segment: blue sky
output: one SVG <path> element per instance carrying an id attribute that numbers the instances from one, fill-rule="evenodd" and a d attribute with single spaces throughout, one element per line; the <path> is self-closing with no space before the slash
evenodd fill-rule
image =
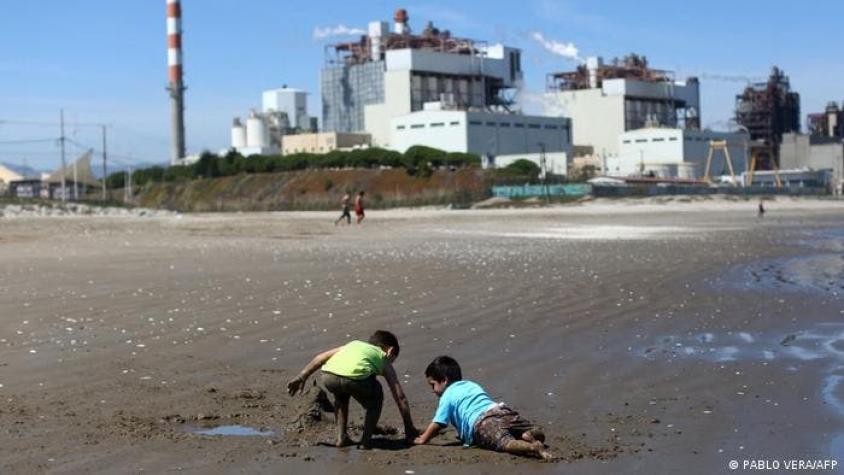
<path id="1" fill-rule="evenodd" d="M 617 0 L 594 1 L 554 0 L 427 2 L 269 1 L 182 0 L 186 94 L 186 127 L 189 152 L 228 147 L 231 119 L 260 106 L 260 91 L 285 84 L 311 91 L 310 114 L 319 115 L 318 79 L 325 44 L 349 37 L 314 40 L 315 27 L 365 28 L 369 20 L 390 20 L 397 6 L 409 10 L 411 28 L 420 31 L 428 20 L 456 35 L 523 47 L 526 89 L 542 93 L 547 72 L 573 69 L 576 63 L 546 52 L 530 35 L 538 30 L 546 39 L 575 44 L 581 56 L 600 55 L 607 59 L 633 52 L 646 55 L 655 68 L 676 70 L 678 79 L 688 74 L 765 78 L 773 64 L 783 68 L 803 100 L 801 114 L 822 110 L 828 100 L 844 100 L 844 61 L 840 53 L 844 38 L 844 1 L 818 0 L 811 3 L 771 0 L 687 2 L 663 0 L 633 2 Z M 78 124 L 109 123 L 109 148 L 116 162 L 166 162 L 169 152 L 169 105 L 166 91 L 166 41 L 165 0 L 5 0 L 0 18 L 0 143 L 0 160 L 47 169 L 59 164 L 59 152 L 55 143 L 15 144 L 9 141 L 57 138 L 59 109 L 66 111 L 67 135 L 83 145 L 100 148 L 99 129 Z M 731 116 L 735 96 L 744 86 L 739 82 L 703 78 L 701 111 L 704 124 L 720 129 Z M 72 145 L 70 154 L 81 151 Z"/>

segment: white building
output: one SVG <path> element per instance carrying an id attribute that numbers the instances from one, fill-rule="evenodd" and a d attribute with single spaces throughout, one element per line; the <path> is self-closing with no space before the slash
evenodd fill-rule
<path id="1" fill-rule="evenodd" d="M 280 154 L 282 150 L 282 137 L 289 134 L 314 131 L 315 119 L 309 116 L 307 112 L 307 92 L 300 90 L 286 87 L 265 91 L 262 95 L 262 111 L 258 112 L 253 110 L 244 123 L 239 117 L 234 118 L 231 129 L 231 147 L 244 156 L 257 155 L 271 155 Z"/>
<path id="2" fill-rule="evenodd" d="M 701 179 L 707 174 L 705 169 L 712 141 L 725 141 L 731 159 L 734 175 L 738 176 L 748 168 L 748 155 L 747 150 L 748 136 L 744 134 L 669 128 L 647 128 L 622 133 L 618 139 L 618 154 L 606 157 L 606 174 L 610 176 L 632 176 L 651 175 L 661 177 L 673 177 L 693 179 Z M 709 176 L 729 175 L 729 168 L 724 151 L 716 147 L 713 152 Z"/>
<path id="3" fill-rule="evenodd" d="M 484 157 L 484 166 L 505 166 L 518 158 L 524 158 L 538 161 L 541 152 L 545 152 L 546 158 L 553 153 L 555 166 L 552 172 L 549 164 L 549 173 L 566 174 L 565 159 L 571 152 L 571 121 L 565 118 L 460 110 L 436 110 L 434 104 L 427 104 L 428 109 L 397 117 L 391 120 L 391 148 L 403 152 L 415 145 L 423 145 L 451 152 L 473 153 Z M 562 164 L 557 163 L 562 155 Z"/>
<path id="4" fill-rule="evenodd" d="M 573 72 L 557 73 L 549 76 L 544 106 L 546 115 L 559 115 L 571 118 L 573 122 L 573 143 L 578 146 L 592 146 L 597 156 L 613 156 L 619 153 L 619 135 L 625 132 L 651 126 L 677 127 L 700 129 L 700 99 L 699 84 L 697 78 L 690 78 L 685 82 L 674 81 L 669 72 L 650 69 L 644 57 L 631 55 L 610 64 L 604 64 L 601 58 L 588 58 L 587 63 Z"/>
<path id="5" fill-rule="evenodd" d="M 437 29 L 430 24 L 419 34 L 411 33 L 406 10 L 398 10 L 395 16 L 395 28 L 391 31 L 387 22 L 370 22 L 368 34 L 356 42 L 336 44 L 327 49 L 326 66 L 321 73 L 321 87 L 324 131 L 365 132 L 372 134 L 373 147 L 396 148 L 391 142 L 391 119 L 422 110 L 425 103 L 443 101 L 464 110 L 495 109 L 507 103 L 505 90 L 515 90 L 522 78 L 520 49 L 500 45 L 487 45 L 468 39 L 452 36 L 450 32 Z"/>
<path id="6" fill-rule="evenodd" d="M 292 129 L 298 129 L 304 131 L 310 131 L 311 127 L 311 118 L 308 114 L 307 105 L 307 92 L 298 89 L 288 88 L 286 86 L 282 88 L 264 91 L 262 97 L 263 113 L 282 112 L 286 114 L 288 121 L 288 127 Z"/>

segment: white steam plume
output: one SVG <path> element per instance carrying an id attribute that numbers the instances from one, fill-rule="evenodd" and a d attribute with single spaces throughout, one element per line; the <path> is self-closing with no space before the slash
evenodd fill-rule
<path id="1" fill-rule="evenodd" d="M 572 43 L 565 43 L 545 38 L 541 32 L 535 31 L 531 33 L 531 38 L 542 46 L 544 49 L 552 54 L 562 57 L 566 59 L 582 63 L 585 61 L 579 55 L 578 48 Z"/>
<path id="2" fill-rule="evenodd" d="M 313 31 L 313 39 L 318 40 L 336 36 L 345 36 L 362 35 L 366 34 L 366 31 L 356 28 L 350 28 L 342 24 L 331 27 L 315 27 Z"/>

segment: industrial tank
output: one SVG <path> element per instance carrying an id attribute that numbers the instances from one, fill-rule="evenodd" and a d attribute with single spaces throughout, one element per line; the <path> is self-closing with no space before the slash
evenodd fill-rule
<path id="1" fill-rule="evenodd" d="M 268 146 L 267 133 L 266 125 L 262 117 L 253 112 L 247 120 L 246 127 L 246 142 L 248 147 L 254 147 L 263 148 Z"/>
<path id="2" fill-rule="evenodd" d="M 246 147 L 247 140 L 246 137 L 246 130 L 243 126 L 239 118 L 234 118 L 231 133 L 231 144 L 232 148 L 239 149 Z"/>

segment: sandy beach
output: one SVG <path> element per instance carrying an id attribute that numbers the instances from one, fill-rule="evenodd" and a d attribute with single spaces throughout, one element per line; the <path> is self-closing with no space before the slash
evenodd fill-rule
<path id="1" fill-rule="evenodd" d="M 756 459 L 844 459 L 844 201 L 782 198 L 766 203 L 767 215 L 757 218 L 755 201 L 663 199 L 598 201 L 550 208 L 485 210 L 403 209 L 368 212 L 363 226 L 333 226 L 339 212 L 205 214 L 164 217 L 86 217 L 0 218 L 0 473 L 111 473 L 214 472 L 319 473 L 729 473 L 728 462 Z M 371 451 L 329 448 L 333 421 L 303 421 L 308 397 L 289 398 L 283 386 L 315 353 L 367 335 L 376 329 L 392 330 L 402 343 L 396 367 L 420 428 L 429 422 L 437 403 L 422 374 L 433 356 L 449 354 L 462 363 L 463 374 L 544 427 L 561 461 L 547 463 L 458 446 L 453 429 L 423 448 L 402 446 L 398 410 L 387 396 L 381 424 L 387 430 Z M 258 436 L 204 435 L 196 431 L 232 425 L 264 432 Z M 359 426 L 363 411 L 352 403 L 351 420 Z"/>

